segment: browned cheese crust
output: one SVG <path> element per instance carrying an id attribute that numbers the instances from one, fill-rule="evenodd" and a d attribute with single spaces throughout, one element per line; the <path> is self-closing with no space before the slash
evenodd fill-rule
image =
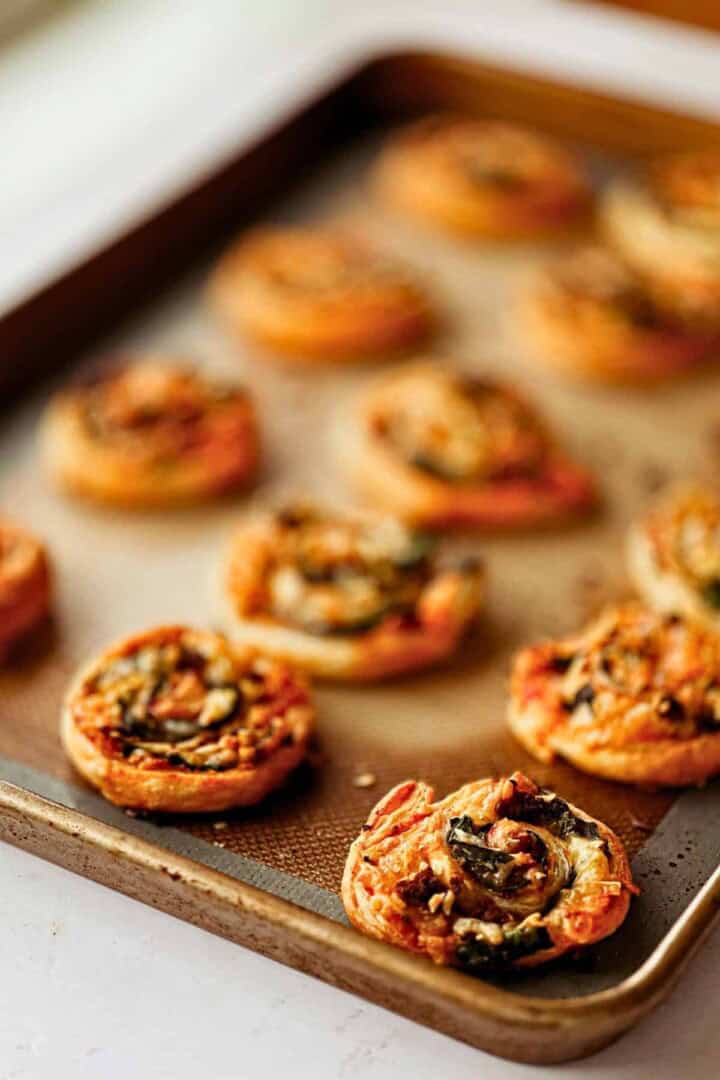
<path id="1" fill-rule="evenodd" d="M 68 491 L 100 502 L 146 507 L 191 502 L 246 487 L 256 474 L 259 456 L 259 438 L 253 403 L 244 389 L 206 378 L 189 368 L 150 357 L 111 370 L 85 385 L 63 391 L 50 402 L 43 425 L 43 450 L 48 469 L 59 486 Z"/>
<path id="2" fill-rule="evenodd" d="M 247 650 L 235 650 L 218 634 L 169 625 L 129 637 L 106 651 L 78 674 L 67 695 L 62 714 L 61 735 L 65 750 L 78 771 L 110 801 L 124 807 L 156 812 L 193 812 L 218 811 L 256 803 L 281 784 L 302 759 L 313 727 L 314 713 L 306 683 L 283 664 Z"/>
<path id="3" fill-rule="evenodd" d="M 601 248 L 583 248 L 547 267 L 538 277 L 533 287 L 522 299 L 520 317 L 531 346 L 543 364 L 569 376 L 603 381 L 636 382 L 666 378 L 696 369 L 718 346 L 718 335 L 659 307 L 639 276 L 634 273 L 610 250 Z"/>
<path id="4" fill-rule="evenodd" d="M 51 585 L 49 564 L 44 547 L 33 535 L 7 519 L 0 519 L 0 662 L 4 659 L 14 644 L 22 638 L 47 616 L 49 610 Z"/>
<path id="5" fill-rule="evenodd" d="M 400 265 L 371 251 L 355 239 L 327 229 L 266 227 L 255 229 L 241 238 L 222 258 L 210 281 L 210 299 L 217 313 L 233 332 L 252 339 L 272 350 L 298 360 L 350 361 L 365 357 L 381 357 L 405 349 L 430 335 L 436 319 L 426 290 Z"/>
<path id="6" fill-rule="evenodd" d="M 455 233 L 478 237 L 514 238 L 540 235 L 565 228 L 587 214 L 592 199 L 585 174 L 574 156 L 555 141 L 536 132 L 495 121 L 441 115 L 425 118 L 392 136 L 381 155 L 375 173 L 376 186 L 382 197 L 405 212 Z"/>
<path id="7" fill-rule="evenodd" d="M 451 964 L 475 974 L 545 963 L 568 951 L 592 944 L 614 932 L 625 918 L 634 888 L 623 844 L 609 828 L 517 772 L 507 779 L 471 782 L 435 804 L 433 788 L 414 780 L 398 785 L 378 803 L 349 852 L 342 885 L 342 897 L 348 917 L 357 928 L 371 936 L 427 957 L 440 964 Z"/>
<path id="8" fill-rule="evenodd" d="M 420 363 L 402 368 L 379 380 L 360 401 L 354 424 L 346 428 L 344 457 L 360 491 L 374 504 L 414 524 L 431 528 L 458 526 L 498 528 L 531 526 L 590 510 L 597 498 L 591 474 L 565 457 L 532 407 L 511 387 L 490 380 L 456 374 L 439 364 Z"/>
<path id="9" fill-rule="evenodd" d="M 485 572 L 475 560 L 442 568 L 434 559 L 431 539 L 409 531 L 396 520 L 375 515 L 332 512 L 309 505 L 298 505 L 250 518 L 241 524 L 233 536 L 222 582 L 222 597 L 227 631 L 234 640 L 263 649 L 322 677 L 342 679 L 373 679 L 423 667 L 449 656 L 480 608 Z"/>
<path id="10" fill-rule="evenodd" d="M 604 778 L 650 786 L 700 785 L 720 770 L 720 638 L 696 621 L 673 615 L 664 615 L 633 605 L 610 609 L 577 636 L 524 649 L 516 658 L 511 677 L 510 726 L 517 738 L 542 762 L 562 757 L 581 770 Z"/>

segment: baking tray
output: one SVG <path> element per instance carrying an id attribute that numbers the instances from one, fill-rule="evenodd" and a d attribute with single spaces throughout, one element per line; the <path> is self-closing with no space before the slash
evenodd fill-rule
<path id="1" fill-rule="evenodd" d="M 0 323 L 5 410 L 0 437 L 0 498 L 4 511 L 25 521 L 47 539 L 57 567 L 57 621 L 0 675 L 0 838 L 477 1046 L 516 1060 L 551 1063 L 587 1054 L 614 1039 L 662 999 L 713 920 L 720 895 L 720 788 L 672 796 L 593 780 L 563 765 L 539 766 L 506 734 L 504 717 L 508 660 L 519 644 L 572 629 L 606 600 L 623 594 L 622 541 L 628 521 L 661 482 L 709 467 L 716 426 L 709 376 L 643 391 L 574 386 L 555 381 L 534 366 L 515 330 L 512 301 L 525 276 L 552 248 L 527 245 L 477 247 L 426 232 L 377 206 L 367 188 L 367 171 L 385 126 L 410 114 L 447 107 L 534 124 L 578 144 L 599 181 L 640 155 L 720 142 L 720 128 L 710 123 L 450 57 L 408 53 L 374 59 L 259 143 Z M 210 578 L 232 523 L 247 507 L 247 498 L 175 513 L 130 514 L 87 507 L 56 496 L 43 476 L 36 454 L 35 425 L 49 393 L 77 370 L 108 354 L 150 348 L 197 358 L 207 368 L 244 377 L 257 396 L 267 443 L 267 466 L 255 501 L 308 491 L 347 502 L 350 493 L 332 452 L 332 429 L 374 368 L 306 370 L 281 365 L 224 337 L 203 302 L 208 269 L 235 229 L 259 216 L 271 220 L 335 220 L 416 264 L 448 315 L 435 349 L 451 363 L 514 378 L 557 424 L 571 452 L 597 469 L 606 503 L 593 520 L 568 528 L 511 536 L 455 537 L 449 545 L 485 556 L 491 579 L 490 602 L 482 624 L 454 662 L 436 671 L 372 687 L 317 687 L 319 741 L 309 763 L 263 806 L 242 812 L 159 823 L 128 816 L 86 789 L 65 762 L 56 734 L 60 699 L 74 667 L 100 646 L 149 624 L 174 620 L 213 624 Z M 581 960 L 491 983 L 441 968 L 358 934 L 345 923 L 338 892 L 345 852 L 373 804 L 391 785 L 409 776 L 427 779 L 441 796 L 468 780 L 521 768 L 615 827 L 628 846 L 642 891 L 621 931 Z M 376 776 L 371 789 L 352 783 L 361 771 Z"/>
<path id="2" fill-rule="evenodd" d="M 628 9 L 637 14 L 648 15 L 690 24 L 706 29 L 716 31 L 720 30 L 720 10 L 715 0 L 601 0 L 601 2 Z"/>

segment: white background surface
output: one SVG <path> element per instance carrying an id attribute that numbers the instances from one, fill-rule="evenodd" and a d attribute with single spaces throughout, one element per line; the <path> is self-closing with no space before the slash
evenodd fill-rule
<path id="1" fill-rule="evenodd" d="M 460 45 L 480 53 L 710 113 L 720 111 L 720 44 L 702 34 L 540 0 L 499 0 L 494 4 L 426 2 L 347 6 L 327 0 L 256 2 L 237 0 L 110 0 L 78 6 L 50 30 L 26 36 L 13 52 L 0 53 L 0 129 L 4 134 L 0 190 L 0 307 L 7 306 L 189 176 L 207 166 L 231 143 L 284 110 L 302 84 L 308 91 L 370 42 L 413 41 Z M 232 1080 L 258 1076 L 418 1080 L 427 1076 L 513 1080 L 549 1075 L 604 1080 L 608 1077 L 698 1080 L 719 1075 L 720 1051 L 716 1014 L 720 991 L 720 935 L 709 941 L 671 1001 L 622 1042 L 583 1063 L 545 1070 L 500 1062 L 6 846 L 0 856 L 0 1080 L 15 1078 L 152 1078 Z"/>
<path id="2" fill-rule="evenodd" d="M 553 1076 L 589 1080 L 716 1080 L 720 1061 L 717 1010 L 720 993 L 720 935 L 716 935 L 694 961 L 690 973 L 669 1002 L 614 1046 L 581 1063 L 545 1069 L 500 1061 L 80 878 L 14 849 L 2 847 L 0 851 L 0 1074 L 2 1080 L 235 1080 L 289 1078 L 301 1080 L 532 1080 Z"/>

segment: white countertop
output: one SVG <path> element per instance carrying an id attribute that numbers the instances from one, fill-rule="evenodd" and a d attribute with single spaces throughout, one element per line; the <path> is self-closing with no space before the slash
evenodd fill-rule
<path id="1" fill-rule="evenodd" d="M 511 1064 L 489 1056 L 46 863 L 21 851 L 0 847 L 0 951 L 4 976 L 0 981 L 0 1080 L 243 1080 L 288 1077 L 298 1080 L 476 1080 L 532 1080 L 553 1076 L 589 1080 L 706 1080 L 717 1077 L 720 1057 L 716 1012 L 720 993 L 720 935 L 716 934 L 693 962 L 691 971 L 669 1002 L 618 1043 L 584 1062 L 546 1069 Z"/>
<path id="2" fill-rule="evenodd" d="M 77 5 L 49 31 L 27 36 L 13 52 L 0 52 L 0 125 L 5 137 L 0 212 L 0 309 L 11 304 L 221 155 L 224 149 L 288 107 L 300 84 L 309 92 L 370 45 L 406 41 L 453 45 L 491 56 L 707 113 L 720 110 L 720 43 L 696 32 L 544 0 L 509 0 L 493 5 L 429 2 L 347 5 L 327 0 L 257 4 L 249 0 L 107 0 Z M 617 1045 L 582 1063 L 544 1070 L 499 1061 L 8 847 L 0 847 L 0 1079 L 156 1078 L 226 1080 L 259 1076 L 412 1080 L 430 1075 L 509 1080 L 550 1075 L 599 1079 L 698 1080 L 717 1075 L 720 1053 L 715 1007 L 720 991 L 720 934 L 710 940 L 669 1002 Z"/>

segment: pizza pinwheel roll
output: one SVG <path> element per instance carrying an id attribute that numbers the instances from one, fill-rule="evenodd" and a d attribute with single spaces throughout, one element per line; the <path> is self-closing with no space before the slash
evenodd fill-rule
<path id="1" fill-rule="evenodd" d="M 178 626 L 167 626 L 129 637 L 103 653 L 77 676 L 67 696 L 62 714 L 61 735 L 65 750 L 77 770 L 110 801 L 123 807 L 160 812 L 209 812 L 257 803 L 283 782 L 304 757 L 315 717 L 306 683 L 283 664 L 246 650 L 235 650 L 219 635 Z"/>
<path id="2" fill-rule="evenodd" d="M 634 525 L 630 532 L 628 548 L 629 568 L 636 586 L 649 605 L 659 612 L 698 618 L 716 629 L 720 629 L 720 498 L 700 487 L 675 492 Z"/>
<path id="3" fill-rule="evenodd" d="M 532 407 L 509 386 L 453 372 L 436 364 L 422 363 L 401 368 L 376 383 L 361 403 L 355 427 L 347 427 L 346 457 L 359 489 L 370 501 L 412 523 L 431 528 L 447 526 L 496 527 L 527 526 L 589 509 L 595 501 L 595 487 L 591 475 L 562 454 Z"/>
<path id="4" fill-rule="evenodd" d="M 644 183 L 619 182 L 610 188 L 602 204 L 601 216 L 606 236 L 630 264 L 646 278 L 662 306 L 687 316 L 717 324 L 720 319 L 720 150 L 714 148 L 680 154 L 659 160 L 650 167 Z"/>
<path id="5" fill-rule="evenodd" d="M 413 533 L 392 518 L 327 511 L 310 505 L 297 505 L 249 519 L 233 535 L 222 587 L 227 630 L 231 638 L 292 662 L 311 673 L 328 678 L 358 680 L 379 678 L 427 666 L 450 655 L 480 608 L 485 574 L 479 562 L 470 559 L 444 568 L 434 560 L 430 538 Z"/>
<path id="6" fill-rule="evenodd" d="M 221 260 L 210 282 L 211 299 L 220 317 L 236 334 L 249 337 L 272 350 L 299 358 L 342 361 L 382 355 L 404 349 L 427 337 L 434 325 L 434 314 L 427 292 L 402 266 L 338 232 L 320 228 L 270 227 L 255 229 L 240 239 Z"/>
<path id="7" fill-rule="evenodd" d="M 511 678 L 510 727 L 518 739 L 538 759 L 547 763 L 559 755 L 584 772 L 614 780 L 653 786 L 700 785 L 720 770 L 720 637 L 696 620 L 653 612 L 640 606 L 628 605 L 609 610 L 578 635 L 555 642 L 551 641 L 521 651 L 515 661 Z"/>
<path id="8" fill-rule="evenodd" d="M 536 966 L 608 936 L 624 921 L 634 887 L 623 844 L 609 828 L 517 772 L 509 778 L 471 782 L 435 804 L 433 788 L 414 780 L 398 785 L 377 804 L 348 854 L 341 893 L 348 917 L 357 928 L 371 936 L 477 975 L 498 970 Z"/>
<path id="9" fill-rule="evenodd" d="M 586 248 L 573 253 L 545 270 L 525 299 L 521 315 L 527 331 L 545 364 L 568 375 L 610 381 L 638 381 L 665 377 L 689 370 L 705 359 L 720 340 L 718 335 L 659 308 L 640 279 L 611 251 L 600 248 Z"/>
<path id="10" fill-rule="evenodd" d="M 11 647 L 43 620 L 49 612 L 51 587 L 49 564 L 43 545 L 30 533 L 7 519 L 0 519 L 0 661 L 5 658 Z"/>
<path id="11" fill-rule="evenodd" d="M 441 115 L 432 116 L 415 123 L 391 137 L 376 167 L 376 185 L 381 195 L 391 204 L 445 229 L 464 234 L 500 238 L 522 237 L 545 233 L 574 223 L 589 210 L 591 196 L 585 173 L 574 156 L 551 139 L 536 132 L 494 121 Z"/>
<path id="12" fill-rule="evenodd" d="M 189 502 L 221 494 L 246 486 L 258 470 L 259 440 L 253 403 L 244 389 L 210 379 L 187 367 L 163 363 L 151 357 L 105 373 L 93 381 L 61 392 L 50 402 L 44 422 L 43 441 L 47 466 L 58 484 L 66 490 L 102 502 L 147 507 Z"/>

